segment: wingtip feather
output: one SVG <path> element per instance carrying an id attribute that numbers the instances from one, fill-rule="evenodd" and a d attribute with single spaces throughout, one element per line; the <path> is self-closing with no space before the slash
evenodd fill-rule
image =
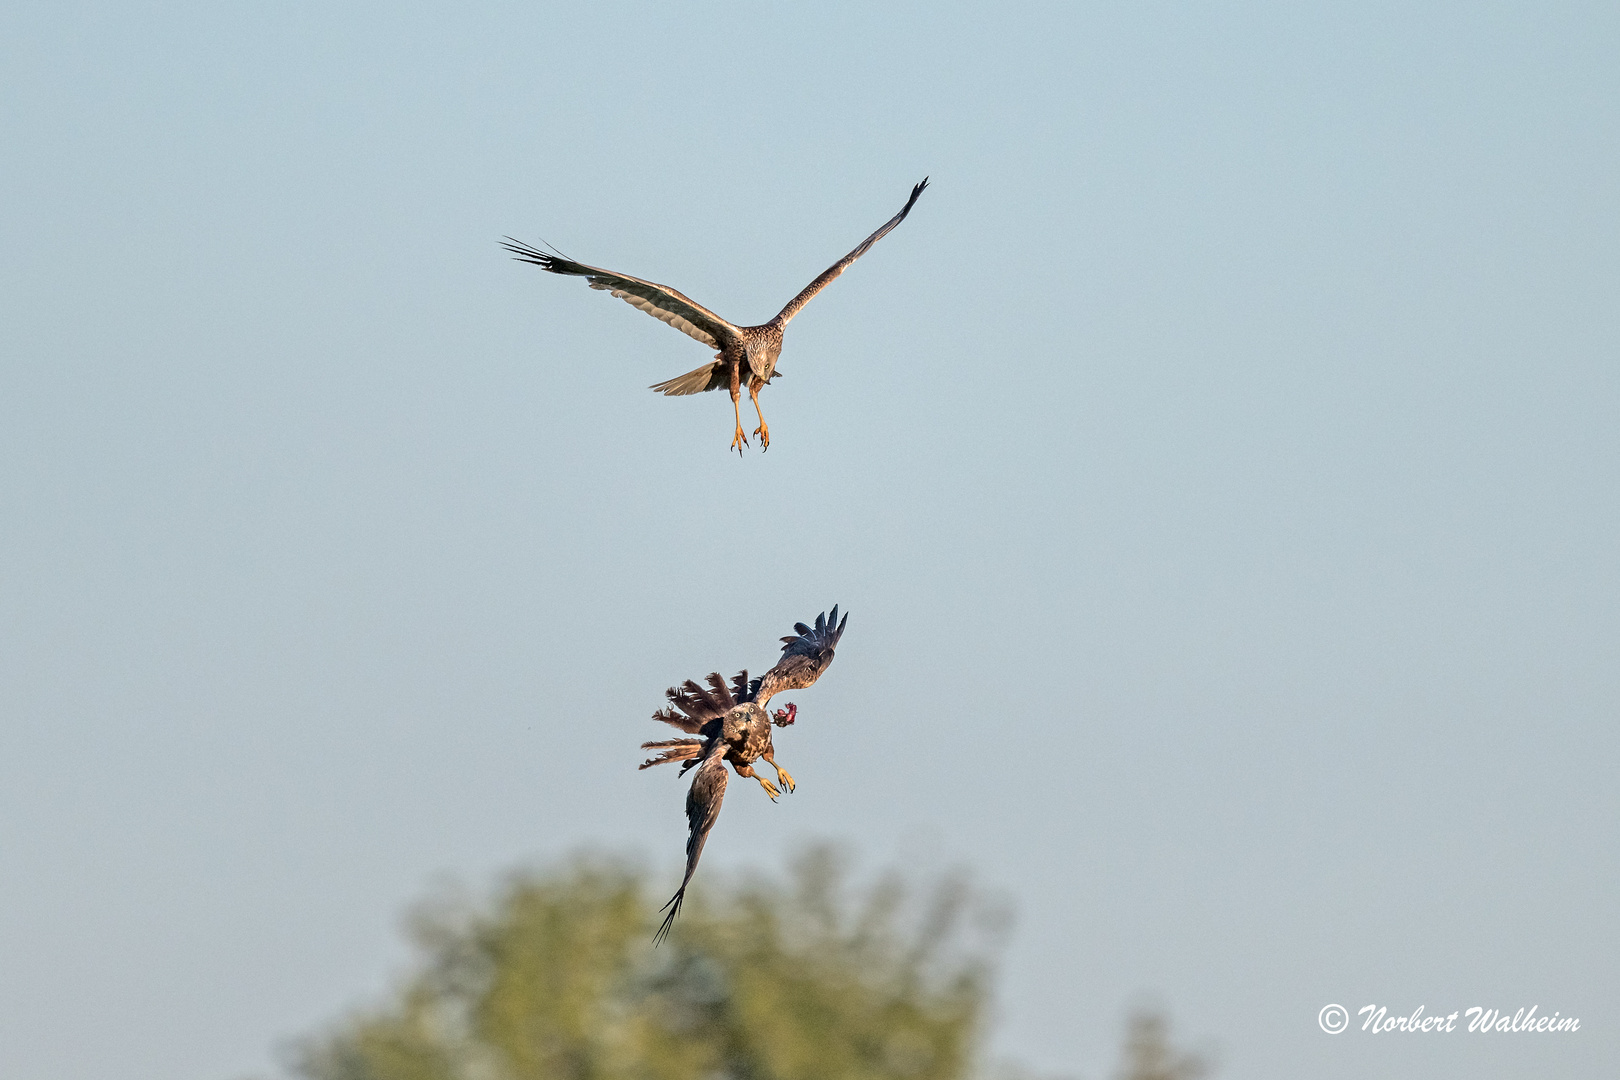
<path id="1" fill-rule="evenodd" d="M 686 889 L 684 884 L 660 911 L 668 910 L 668 913 L 655 933 L 653 943 L 655 948 L 661 944 L 668 936 L 679 913 Z"/>

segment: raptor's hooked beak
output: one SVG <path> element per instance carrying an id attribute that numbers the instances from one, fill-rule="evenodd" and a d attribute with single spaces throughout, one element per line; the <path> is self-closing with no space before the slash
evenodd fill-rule
<path id="1" fill-rule="evenodd" d="M 796 704 L 788 703 L 786 707 L 775 712 L 772 718 L 775 725 L 781 727 L 792 725 L 795 721 L 797 710 Z"/>

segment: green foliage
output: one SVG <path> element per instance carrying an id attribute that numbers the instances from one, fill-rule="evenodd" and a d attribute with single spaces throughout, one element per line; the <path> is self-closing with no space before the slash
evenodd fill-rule
<path id="1" fill-rule="evenodd" d="M 351 1019 L 304 1049 L 296 1067 L 308 1080 L 718 1080 L 955 1080 L 972 1073 L 988 987 L 989 921 L 971 917 L 984 911 L 958 879 L 941 882 L 923 905 L 912 905 L 900 880 L 887 877 L 860 896 L 849 896 L 836 857 L 820 848 L 799 859 L 786 883 L 758 881 L 694 894 L 664 946 L 651 947 L 657 906 L 644 875 L 627 866 L 582 859 L 558 870 L 514 879 L 487 911 L 457 911 L 445 906 L 418 919 L 414 929 L 425 963 L 391 1005 Z"/>

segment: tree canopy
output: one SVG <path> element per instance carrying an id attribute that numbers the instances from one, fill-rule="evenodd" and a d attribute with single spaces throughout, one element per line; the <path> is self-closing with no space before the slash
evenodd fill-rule
<path id="1" fill-rule="evenodd" d="M 651 944 L 658 903 L 645 873 L 627 864 L 583 857 L 553 870 L 516 876 L 484 910 L 439 904 L 415 918 L 413 932 L 422 954 L 422 966 L 389 1004 L 351 1018 L 300 1048 L 295 1068 L 310 1080 L 958 1080 L 975 1073 L 998 920 L 959 878 L 946 878 L 917 898 L 896 875 L 857 892 L 850 889 L 834 852 L 815 848 L 798 859 L 785 882 L 753 880 L 696 893 L 661 948 Z"/>

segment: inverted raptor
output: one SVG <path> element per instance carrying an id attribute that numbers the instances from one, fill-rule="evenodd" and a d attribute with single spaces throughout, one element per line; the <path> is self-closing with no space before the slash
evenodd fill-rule
<path id="1" fill-rule="evenodd" d="M 848 614 L 840 621 L 836 605 L 829 614 L 819 614 L 813 627 L 798 622 L 794 634 L 783 638 L 782 657 L 764 676 L 751 680 L 744 669 L 728 683 L 717 671 L 707 677 L 708 690 L 691 680 L 665 691 L 669 704 L 652 716 L 687 733 L 688 737 L 642 743 L 642 748 L 661 752 L 643 763 L 641 769 L 676 761 L 683 762 L 681 773 L 697 768 L 686 801 L 689 832 L 685 873 L 681 886 L 664 908 L 668 913 L 655 936 L 655 944 L 667 936 L 675 920 L 709 834 L 717 820 L 727 783 L 726 763 L 741 777 L 756 779 L 774 802 L 781 790 L 752 768 L 761 759 L 773 768 L 781 786 L 791 793 L 797 787 L 792 776 L 775 761 L 770 729 L 794 724 L 797 708 L 793 703 L 768 715 L 766 705 L 776 693 L 811 686 L 831 663 Z"/>

